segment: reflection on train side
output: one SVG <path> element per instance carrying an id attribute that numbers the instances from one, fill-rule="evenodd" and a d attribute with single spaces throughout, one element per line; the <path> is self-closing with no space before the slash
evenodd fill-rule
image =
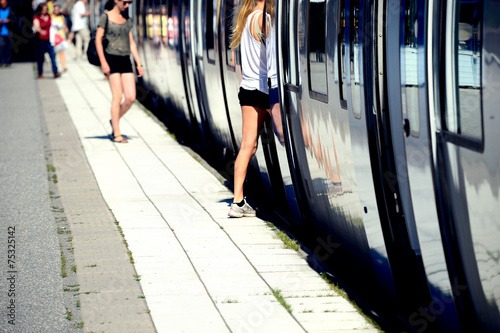
<path id="1" fill-rule="evenodd" d="M 457 43 L 456 49 L 457 55 L 457 70 L 458 84 L 457 107 L 457 114 L 450 116 L 447 120 L 448 131 L 449 130 L 476 140 L 482 140 L 481 117 L 481 93 L 480 89 L 481 49 L 481 11 L 480 1 L 467 1 L 461 0 L 459 8 L 459 17 Z"/>
<path id="2" fill-rule="evenodd" d="M 499 331 L 499 236 L 498 212 L 500 192 L 500 150 L 497 145 L 500 65 L 499 31 L 497 21 L 500 11 L 497 0 L 450 0 L 445 2 L 424 0 L 380 1 L 339 0 L 275 0 L 276 59 L 278 71 L 279 105 L 273 112 L 276 140 L 267 121 L 262 133 L 258 152 L 250 164 L 253 194 L 295 228 L 311 235 L 312 250 L 378 313 L 403 326 L 400 331 L 445 332 Z M 240 52 L 228 48 L 234 10 L 242 0 L 134 0 L 135 33 L 146 73 L 139 83 L 156 115 L 189 142 L 231 180 L 231 163 L 241 141 L 241 110 L 237 97 L 241 75 Z"/>

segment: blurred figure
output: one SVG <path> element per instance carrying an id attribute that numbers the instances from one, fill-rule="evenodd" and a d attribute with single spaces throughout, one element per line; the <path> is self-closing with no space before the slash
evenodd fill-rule
<path id="1" fill-rule="evenodd" d="M 67 38 L 68 28 L 66 25 L 66 20 L 64 16 L 62 15 L 61 10 L 61 6 L 58 2 L 53 5 L 53 14 L 51 17 L 53 24 L 57 22 L 61 28 L 56 32 L 62 37 L 63 41 L 66 41 Z M 59 56 L 62 68 L 62 72 L 66 71 L 65 50 L 60 50 L 60 51 L 55 54 Z"/>
<path id="2" fill-rule="evenodd" d="M 8 0 L 0 0 L 0 68 L 4 67 L 10 67 L 12 62 L 12 29 L 17 23 L 16 17 L 12 9 L 8 5 Z"/>
<path id="3" fill-rule="evenodd" d="M 48 14 L 47 6 L 45 3 L 41 3 L 37 8 L 33 20 L 33 26 L 36 32 L 36 46 L 37 54 L 38 76 L 39 80 L 43 78 L 43 68 L 45 53 L 48 53 L 50 57 L 52 65 L 52 69 L 54 74 L 54 78 L 58 78 L 61 75 L 58 71 L 56 63 L 55 58 L 54 50 L 50 42 L 50 38 L 51 18 Z"/>
<path id="4" fill-rule="evenodd" d="M 38 8 L 39 4 L 44 3 L 46 3 L 46 0 L 33 0 L 32 3 L 32 7 L 35 12 L 37 8 Z"/>
<path id="5" fill-rule="evenodd" d="M 74 4 L 74 0 L 67 0 L 62 4 L 61 11 L 61 12 L 64 17 L 66 21 L 66 25 L 68 28 L 69 32 L 67 38 L 68 43 L 73 43 L 73 33 L 71 30 L 72 26 L 71 19 L 71 12 Z"/>
<path id="6" fill-rule="evenodd" d="M 228 216 L 233 217 L 239 217 L 256 216 L 256 212 L 246 201 L 243 194 L 243 187 L 249 163 L 258 148 L 258 135 L 264 121 L 266 113 L 270 113 L 270 108 L 268 90 L 268 69 L 266 51 L 267 36 L 266 31 L 267 24 L 274 15 L 274 2 L 270 0 L 244 0 L 234 17 L 237 17 L 236 25 L 233 29 L 230 46 L 232 50 L 239 46 L 241 50 L 241 57 L 242 79 L 238 96 L 242 111 L 242 140 L 240 150 L 235 162 L 234 173 L 234 198 Z M 267 11 L 264 15 L 265 1 L 268 1 Z"/>
<path id="7" fill-rule="evenodd" d="M 90 40 L 90 35 L 88 17 L 90 16 L 90 12 L 87 7 L 88 0 L 78 0 L 74 5 L 72 9 L 71 16 L 72 25 L 71 30 L 75 36 L 76 59 L 80 59 L 86 55 L 88 44 Z"/>
<path id="8" fill-rule="evenodd" d="M 95 38 L 97 52 L 99 56 L 103 73 L 109 77 L 109 81 L 112 94 L 111 115 L 112 137 L 114 142 L 121 143 L 127 143 L 128 141 L 121 133 L 119 121 L 130 108 L 135 100 L 136 96 L 136 91 L 134 73 L 130 58 L 130 54 L 132 54 L 136 63 L 136 69 L 140 78 L 143 74 L 143 70 L 136 44 L 133 38 L 132 29 L 133 24 L 132 19 L 126 19 L 121 13 L 130 6 L 131 0 L 114 0 L 114 5 L 113 9 L 101 15 Z M 102 44 L 105 31 L 107 43 L 106 47 Z M 123 96 L 125 98 L 122 103 Z"/>
<path id="9" fill-rule="evenodd" d="M 53 8 L 55 3 L 55 0 L 47 0 L 45 3 L 47 4 L 48 14 L 52 16 L 53 12 Z"/>

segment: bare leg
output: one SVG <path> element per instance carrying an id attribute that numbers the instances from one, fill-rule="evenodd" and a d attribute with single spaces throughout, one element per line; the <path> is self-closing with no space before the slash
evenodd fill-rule
<path id="1" fill-rule="evenodd" d="M 115 73 L 108 76 L 111 88 L 112 94 L 111 116 L 114 135 L 116 138 L 120 139 L 121 133 L 119 122 L 121 118 L 130 108 L 135 100 L 136 96 L 134 73 L 127 73 L 123 74 Z M 122 101 L 123 94 L 126 98 Z"/>
<path id="2" fill-rule="evenodd" d="M 284 146 L 285 141 L 284 140 L 284 136 L 282 122 L 280 110 L 280 105 L 281 104 L 277 103 L 272 106 L 271 112 L 274 132 L 278 139 L 281 145 Z"/>
<path id="3" fill-rule="evenodd" d="M 59 52 L 60 60 L 62 68 L 63 73 L 66 69 L 65 55 L 64 50 Z"/>
<path id="4" fill-rule="evenodd" d="M 136 92 L 134 74 L 132 73 L 125 73 L 121 75 L 121 79 L 124 96 L 125 98 L 120 107 L 120 118 L 130 109 L 136 98 Z"/>
<path id="5" fill-rule="evenodd" d="M 238 202 L 242 201 L 244 197 L 243 192 L 243 186 L 250 160 L 257 150 L 258 140 L 258 132 L 261 127 L 267 111 L 259 107 L 243 106 L 242 109 L 243 124 L 242 133 L 242 140 L 241 147 L 235 162 L 234 177 L 234 197 L 233 202 Z"/>
<path id="6" fill-rule="evenodd" d="M 121 79 L 121 74 L 117 73 L 109 75 L 109 81 L 112 94 L 111 113 L 111 117 L 114 136 L 117 137 L 121 136 L 119 125 L 120 113 L 120 106 L 123 94 L 123 91 Z"/>

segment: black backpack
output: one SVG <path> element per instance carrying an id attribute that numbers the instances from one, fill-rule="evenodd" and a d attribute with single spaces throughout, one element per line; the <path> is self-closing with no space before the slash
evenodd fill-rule
<path id="1" fill-rule="evenodd" d="M 90 64 L 100 67 L 101 65 L 99 57 L 97 51 L 95 43 L 95 39 L 96 31 L 91 32 L 91 37 L 87 50 L 87 57 Z M 103 46 L 103 50 L 105 50 L 108 44 L 108 40 L 105 38 L 106 36 L 108 24 L 108 15 L 106 14 L 105 13 L 106 17 L 105 30 L 102 42 Z"/>

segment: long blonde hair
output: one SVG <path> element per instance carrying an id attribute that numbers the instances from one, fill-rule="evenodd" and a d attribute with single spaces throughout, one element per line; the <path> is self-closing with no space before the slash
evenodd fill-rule
<path id="1" fill-rule="evenodd" d="M 237 48 L 240 44 L 241 40 L 241 36 L 245 26 L 248 17 L 252 12 L 255 8 L 255 0 L 244 0 L 243 2 L 234 13 L 233 20 L 237 17 L 237 21 L 233 22 L 231 40 L 230 48 L 233 49 Z M 274 24 L 275 9 L 274 0 L 267 0 L 267 12 L 271 17 L 271 24 Z"/>

